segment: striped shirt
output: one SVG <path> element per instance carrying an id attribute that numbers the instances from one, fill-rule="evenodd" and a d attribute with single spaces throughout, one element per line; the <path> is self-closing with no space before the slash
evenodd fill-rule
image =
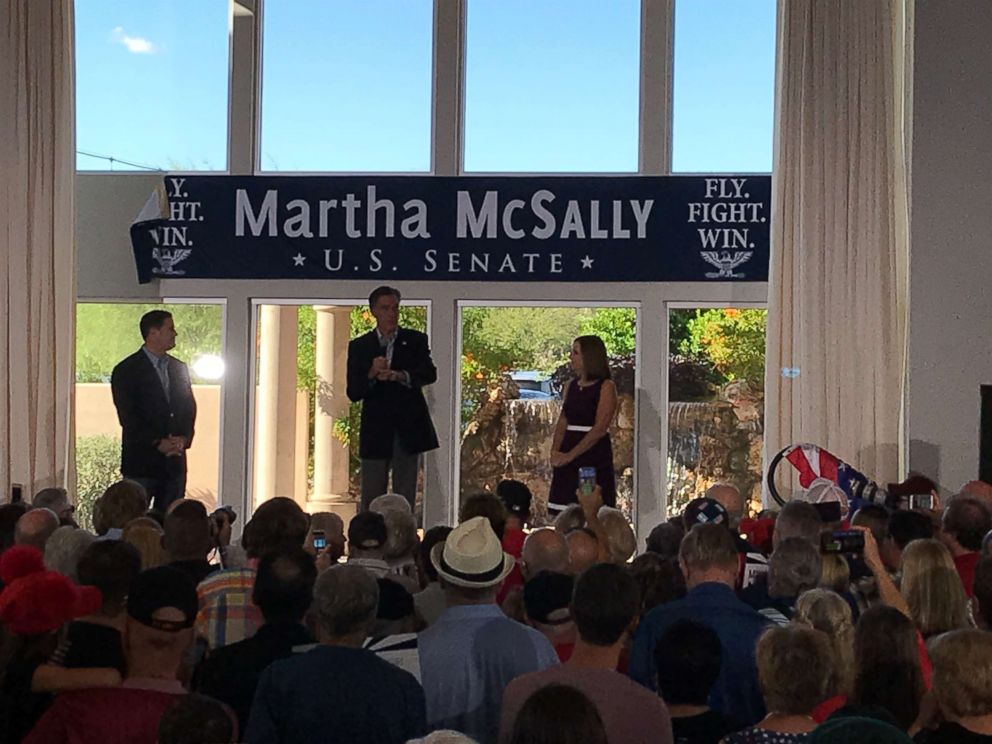
<path id="1" fill-rule="evenodd" d="M 196 621 L 197 635 L 206 639 L 210 648 L 218 648 L 252 637 L 264 622 L 261 612 L 251 601 L 256 572 L 253 560 L 249 567 L 222 570 L 212 574 L 202 581 L 197 588 L 200 609 Z"/>

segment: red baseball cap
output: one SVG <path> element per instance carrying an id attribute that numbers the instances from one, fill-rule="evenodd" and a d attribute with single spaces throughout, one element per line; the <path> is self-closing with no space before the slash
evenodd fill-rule
<path id="1" fill-rule="evenodd" d="M 67 621 L 97 612 L 103 603 L 100 591 L 94 587 L 79 587 L 64 575 L 45 569 L 41 553 L 32 547 L 16 546 L 4 552 L 0 560 L 0 576 L 6 584 L 0 596 L 0 620 L 10 632 L 21 635 L 38 634 L 58 629 Z"/>

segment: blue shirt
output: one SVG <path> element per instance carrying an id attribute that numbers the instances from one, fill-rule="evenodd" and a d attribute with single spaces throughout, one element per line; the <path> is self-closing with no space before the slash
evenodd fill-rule
<path id="1" fill-rule="evenodd" d="M 448 607 L 435 623 L 419 635 L 421 678 L 426 699 L 428 726 L 432 729 L 452 729 L 462 732 L 484 744 L 497 741 L 503 692 L 509 682 L 520 675 L 545 669 L 559 663 L 552 644 L 539 632 L 510 619 L 494 604 Z"/>
<path id="2" fill-rule="evenodd" d="M 159 356 L 153 353 L 143 346 L 142 349 L 155 369 L 160 379 L 166 398 L 170 398 L 170 381 L 168 369 L 168 362 L 169 358 L 167 354 Z"/>
<path id="3" fill-rule="evenodd" d="M 711 627 L 720 638 L 723 655 L 720 674 L 710 693 L 710 706 L 746 725 L 756 723 L 765 715 L 764 706 L 757 678 L 755 651 L 758 638 L 770 626 L 767 620 L 749 606 L 737 598 L 730 587 L 721 583 L 711 582 L 696 586 L 684 598 L 658 606 L 649 612 L 640 623 L 636 633 L 629 667 L 631 678 L 652 690 L 656 688 L 655 646 L 668 627 L 678 620 L 687 619 Z"/>

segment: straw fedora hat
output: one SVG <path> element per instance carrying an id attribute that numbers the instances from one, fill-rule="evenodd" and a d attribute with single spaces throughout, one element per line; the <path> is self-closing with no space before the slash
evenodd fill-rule
<path id="1" fill-rule="evenodd" d="M 434 546 L 431 553 L 431 562 L 443 579 L 453 585 L 466 588 L 485 588 L 499 585 L 513 568 L 516 559 L 503 551 L 500 542 L 487 519 L 481 516 L 472 518 L 455 527 L 444 542 Z"/>

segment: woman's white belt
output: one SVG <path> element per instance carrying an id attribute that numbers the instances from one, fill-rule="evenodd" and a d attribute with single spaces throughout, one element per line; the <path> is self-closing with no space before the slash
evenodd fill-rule
<path id="1" fill-rule="evenodd" d="M 592 426 L 588 426 L 568 425 L 567 427 L 567 431 L 588 432 L 594 428 Z"/>

